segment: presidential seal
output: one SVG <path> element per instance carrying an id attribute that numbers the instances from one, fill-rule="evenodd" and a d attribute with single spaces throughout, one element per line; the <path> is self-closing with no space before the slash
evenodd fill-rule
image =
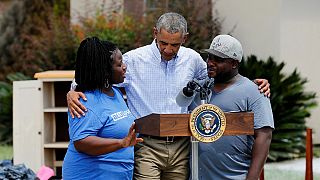
<path id="1" fill-rule="evenodd" d="M 190 116 L 189 125 L 191 133 L 196 139 L 202 142 L 212 142 L 218 140 L 223 134 L 225 130 L 226 126 L 226 119 L 223 111 L 218 107 L 214 105 L 210 104 L 204 104 L 199 106 L 193 110 Z"/>

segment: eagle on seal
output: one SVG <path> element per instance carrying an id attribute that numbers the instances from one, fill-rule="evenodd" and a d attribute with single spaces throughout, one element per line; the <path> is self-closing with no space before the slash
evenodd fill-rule
<path id="1" fill-rule="evenodd" d="M 211 132 L 215 129 L 216 125 L 216 124 L 214 124 L 214 123 L 215 119 L 216 118 L 212 115 L 210 114 L 206 114 L 204 115 L 199 119 L 201 119 L 202 129 L 203 130 L 204 130 L 206 134 L 210 133 Z M 214 125 L 213 127 L 213 123 Z"/>

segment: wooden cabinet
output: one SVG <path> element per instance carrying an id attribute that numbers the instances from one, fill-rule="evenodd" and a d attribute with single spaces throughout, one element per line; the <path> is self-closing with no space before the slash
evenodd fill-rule
<path id="1" fill-rule="evenodd" d="M 70 88 L 71 81 L 74 77 L 74 71 L 45 71 L 47 72 L 36 73 L 34 77 L 38 80 L 18 81 L 13 82 L 13 140 L 14 164 L 19 164 L 23 163 L 34 171 L 37 172 L 42 165 L 48 166 L 54 169 L 57 175 L 61 175 L 61 170 L 63 159 L 69 143 L 68 129 L 67 112 L 66 95 Z"/>

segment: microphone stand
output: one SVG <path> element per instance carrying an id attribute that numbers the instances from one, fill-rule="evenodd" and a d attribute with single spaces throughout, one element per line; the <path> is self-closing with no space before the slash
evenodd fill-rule
<path id="1" fill-rule="evenodd" d="M 192 151 L 191 162 L 192 160 L 191 169 L 192 167 L 191 174 L 191 179 L 193 180 L 197 180 L 199 179 L 198 172 L 198 147 L 199 141 L 195 138 L 192 135 L 191 138 L 191 145 Z M 201 105 L 203 104 L 207 104 L 208 102 L 209 95 L 214 82 L 213 79 L 209 79 L 209 81 L 205 82 L 206 83 L 202 86 L 201 87 L 198 83 L 197 85 L 199 86 L 199 91 L 200 95 Z"/>

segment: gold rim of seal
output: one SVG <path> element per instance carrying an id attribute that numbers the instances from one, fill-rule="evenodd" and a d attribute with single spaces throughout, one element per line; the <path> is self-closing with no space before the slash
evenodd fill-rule
<path id="1" fill-rule="evenodd" d="M 198 141 L 207 143 L 209 142 L 213 142 L 219 139 L 223 134 L 225 130 L 226 126 L 226 118 L 224 112 L 217 106 L 210 104 L 202 104 L 194 109 L 191 113 L 190 115 L 189 124 L 190 131 L 193 137 L 195 137 Z M 204 111 L 213 111 L 219 118 L 221 126 L 220 127 L 214 135 L 209 137 L 202 136 L 197 130 L 195 126 L 195 122 L 199 114 L 203 112 Z"/>

